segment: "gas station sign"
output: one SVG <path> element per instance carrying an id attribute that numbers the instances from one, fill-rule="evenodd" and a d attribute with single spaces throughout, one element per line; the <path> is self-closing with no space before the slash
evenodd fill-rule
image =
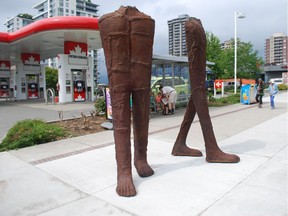
<path id="1" fill-rule="evenodd" d="M 69 64 L 82 65 L 88 65 L 88 60 L 87 53 L 88 47 L 86 43 L 82 43 L 69 41 L 65 41 L 64 46 L 64 54 L 67 54 L 68 56 L 68 62 Z"/>

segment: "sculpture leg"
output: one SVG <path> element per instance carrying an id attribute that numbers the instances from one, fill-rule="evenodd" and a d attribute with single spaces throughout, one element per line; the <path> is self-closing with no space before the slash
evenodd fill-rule
<path id="1" fill-rule="evenodd" d="M 148 88 L 144 90 L 133 91 L 133 116 L 134 138 L 134 164 L 139 176 L 143 177 L 147 177 L 153 175 L 154 173 L 153 169 L 149 165 L 147 161 L 147 156 L 148 134 L 149 117 L 150 111 L 148 106 L 150 99 L 149 92 L 150 94 L 150 89 Z"/>
<path id="2" fill-rule="evenodd" d="M 133 114 L 134 138 L 134 164 L 140 177 L 147 177 L 153 175 L 154 172 L 147 162 L 148 129 L 149 123 L 150 105 L 150 88 L 151 76 L 152 54 L 154 31 L 154 20 L 141 13 L 131 18 L 131 25 L 130 23 L 131 33 L 130 38 L 132 46 L 131 51 L 131 56 L 132 56 L 130 68 L 133 82 L 133 91 L 132 95 L 133 107 L 132 106 Z"/>
<path id="3" fill-rule="evenodd" d="M 131 119 L 130 106 L 129 102 L 130 92 L 128 91 L 114 90 L 112 87 L 111 97 L 112 101 L 113 121 L 114 135 L 116 155 L 117 169 L 117 185 L 116 192 L 121 196 L 132 196 L 136 195 L 136 191 L 135 187 L 133 183 L 131 167 L 131 143 L 130 139 L 131 133 Z"/>
<path id="4" fill-rule="evenodd" d="M 172 151 L 172 155 L 177 156 L 202 156 L 202 154 L 200 150 L 189 148 L 186 144 L 186 142 L 187 136 L 196 113 L 196 110 L 193 102 L 193 98 L 191 96 L 187 107 L 186 110 L 178 135 L 173 147 Z"/>
<path id="5" fill-rule="evenodd" d="M 214 133 L 212 124 L 209 112 L 206 93 L 204 89 L 195 89 L 195 90 L 192 94 L 193 99 L 200 122 L 205 144 L 206 152 L 206 161 L 208 162 L 219 163 L 236 163 L 240 161 L 240 159 L 237 155 L 224 153 L 219 147 L 216 140 Z"/>
<path id="6" fill-rule="evenodd" d="M 99 21 L 100 34 L 105 56 L 108 75 L 112 109 L 115 146 L 117 167 L 117 183 L 116 192 L 121 196 L 132 196 L 136 195 L 136 190 L 133 183 L 131 167 L 131 143 L 130 139 L 131 131 L 131 117 L 129 100 L 131 92 L 130 87 L 130 73 L 129 69 L 130 59 L 126 57 L 123 53 L 127 54 L 129 57 L 130 49 L 128 23 L 127 19 L 118 12 L 113 12 L 102 17 Z"/>
<path id="7" fill-rule="evenodd" d="M 206 58 L 206 41 L 205 32 L 202 26 L 201 21 L 195 18 L 190 18 L 185 24 L 187 46 L 188 50 L 189 70 L 190 80 L 192 89 L 191 98 L 191 103 L 193 103 L 193 106 L 189 103 L 189 107 L 193 107 L 196 111 L 200 121 L 202 132 L 204 137 L 206 152 L 206 160 L 209 162 L 218 162 L 235 163 L 240 161 L 239 157 L 235 155 L 225 153 L 219 148 L 214 135 L 211 119 L 209 113 L 206 92 L 205 92 Z M 190 117 L 184 127 L 188 131 L 193 120 L 194 119 Z M 190 156 L 189 154 L 186 156 Z"/>
<path id="8" fill-rule="evenodd" d="M 108 75 L 112 106 L 114 134 L 116 154 L 117 170 L 117 186 L 116 191 L 121 196 L 133 196 L 137 194 L 133 183 L 131 167 L 131 145 L 130 140 L 131 126 L 131 116 L 129 100 L 132 92 L 133 98 L 134 128 L 135 140 L 135 166 L 140 176 L 148 176 L 153 174 L 153 171 L 147 163 L 146 157 L 149 116 L 149 100 L 146 104 L 146 99 L 150 92 L 151 67 L 154 30 L 154 20 L 140 12 L 134 7 L 120 7 L 117 11 L 107 14 L 100 18 L 99 23 L 100 34 L 105 56 Z M 144 65 L 144 69 L 137 66 Z M 148 23 L 143 22 L 148 19 Z"/>

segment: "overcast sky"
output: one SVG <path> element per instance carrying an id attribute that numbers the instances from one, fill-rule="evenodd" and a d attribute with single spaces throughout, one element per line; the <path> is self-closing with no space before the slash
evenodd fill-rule
<path id="1" fill-rule="evenodd" d="M 161 0 L 92 0 L 92 2 L 100 5 L 99 10 L 99 16 L 117 10 L 121 5 L 126 6 L 136 6 L 139 10 L 152 17 L 156 22 L 154 45 L 154 53 L 163 55 L 168 54 L 168 28 L 167 21 L 178 17 L 178 15 L 184 14 L 201 19 L 205 31 L 211 32 L 223 42 L 234 37 L 234 11 L 245 13 L 246 19 L 237 19 L 237 37 L 246 42 L 250 42 L 254 45 L 254 50 L 258 51 L 260 57 L 264 57 L 264 49 L 265 39 L 269 38 L 273 33 L 280 32 L 287 34 L 287 0 L 179 0 L 175 1 Z M 28 13 L 36 16 L 37 10 L 31 8 L 35 5 L 43 1 L 41 0 L 7 0 L 4 7 L 4 0 L 1 0 L 0 15 L 0 31 L 5 31 L 4 23 L 6 19 L 14 16 L 20 13 Z"/>

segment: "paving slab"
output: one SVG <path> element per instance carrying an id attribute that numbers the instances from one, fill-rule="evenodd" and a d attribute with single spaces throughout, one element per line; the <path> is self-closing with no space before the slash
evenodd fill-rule
<path id="1" fill-rule="evenodd" d="M 102 216 L 131 216 L 133 215 L 120 209 L 115 207 L 112 205 L 106 202 L 96 198 L 92 196 L 88 196 L 90 197 L 85 198 L 69 203 L 68 204 L 52 210 L 51 211 L 40 214 L 37 216 L 93 216 L 97 215 Z"/>
<path id="2" fill-rule="evenodd" d="M 87 195 L 81 191 L 74 188 L 41 170 L 36 167 L 26 163 L 8 153 L 1 153 L 0 156 L 0 215 L 6 216 L 19 215 L 36 215 L 42 212 L 48 211 L 55 208 L 82 198 L 86 197 Z"/>
<path id="3" fill-rule="evenodd" d="M 287 215 L 287 147 L 278 152 L 275 157 L 265 163 L 249 176 L 234 189 L 228 193 L 221 199 L 203 213 L 202 216 L 215 216 L 246 215 L 260 216 L 267 215 L 279 216 L 282 215 Z"/>

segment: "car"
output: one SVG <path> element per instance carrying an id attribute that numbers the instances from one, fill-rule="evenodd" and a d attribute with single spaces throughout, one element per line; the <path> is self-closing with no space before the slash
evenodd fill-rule
<path id="1" fill-rule="evenodd" d="M 174 88 L 176 91 L 178 95 L 184 94 L 188 94 L 189 92 L 189 86 L 187 82 L 184 78 L 180 77 L 174 77 Z M 152 77 L 151 80 L 151 91 L 156 95 L 159 90 L 160 85 L 164 86 L 163 77 Z M 165 85 L 167 86 L 171 86 L 172 88 L 172 77 L 165 77 Z"/>
<path id="2" fill-rule="evenodd" d="M 282 84 L 283 83 L 283 79 L 281 78 L 274 78 L 270 80 L 275 82 L 274 83 L 278 84 Z"/>
<path id="3" fill-rule="evenodd" d="M 230 87 L 230 86 L 234 87 L 234 82 L 224 82 L 224 87 Z M 240 82 L 237 82 L 237 87 L 240 87 Z"/>

